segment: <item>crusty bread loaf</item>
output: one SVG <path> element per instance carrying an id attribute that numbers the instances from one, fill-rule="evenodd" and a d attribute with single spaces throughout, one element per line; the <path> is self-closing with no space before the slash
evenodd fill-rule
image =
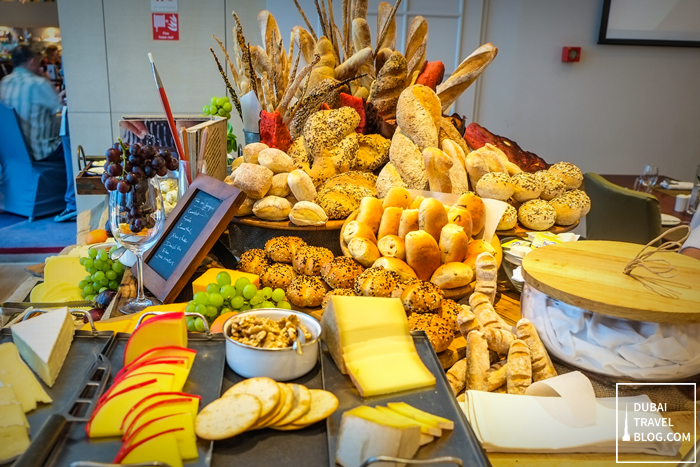
<path id="1" fill-rule="evenodd" d="M 404 240 L 395 235 L 386 235 L 378 241 L 377 246 L 381 255 L 387 257 L 397 258 L 401 260 L 405 260 L 406 256 Z"/>
<path id="2" fill-rule="evenodd" d="M 317 195 L 317 193 L 312 180 L 304 171 L 297 169 L 290 171 L 287 180 L 290 188 L 295 197 L 299 201 L 309 201 L 313 202 Z"/>
<path id="3" fill-rule="evenodd" d="M 352 133 L 355 133 L 355 128 L 360 124 L 360 116 L 352 107 L 345 106 L 337 109 L 321 110 L 311 114 L 304 125 L 303 132 L 305 146 L 310 155 L 314 159 L 322 154 L 322 149 L 329 150 L 335 147 L 345 138 Z"/>
<path id="4" fill-rule="evenodd" d="M 469 190 L 468 178 L 465 167 L 465 154 L 459 144 L 449 139 L 444 139 L 441 144 L 442 150 L 447 155 L 452 158 L 453 164 L 449 170 L 449 177 L 451 181 L 452 189 L 451 193 L 460 194 Z"/>
<path id="5" fill-rule="evenodd" d="M 401 215 L 398 236 L 405 240 L 406 235 L 410 232 L 416 231 L 420 229 L 419 214 L 419 209 L 404 209 Z"/>
<path id="6" fill-rule="evenodd" d="M 294 163 L 291 157 L 288 156 L 285 152 L 275 148 L 270 148 L 262 150 L 258 154 L 258 163 L 263 166 L 266 167 L 276 174 L 284 173 L 288 173 L 295 169 Z"/>
<path id="7" fill-rule="evenodd" d="M 477 331 L 473 331 L 468 334 L 467 339 L 466 355 L 468 368 L 467 377 L 467 390 L 488 391 L 489 387 L 488 380 L 488 371 L 490 367 L 489 354 L 486 340 L 481 332 Z"/>
<path id="8" fill-rule="evenodd" d="M 465 357 L 455 363 L 446 373 L 446 376 L 454 395 L 457 396 L 465 389 L 466 385 L 467 365 L 467 361 Z"/>
<path id="9" fill-rule="evenodd" d="M 391 141 L 389 153 L 390 160 L 408 189 L 425 190 L 428 188 L 428 179 L 422 153 L 418 146 L 398 127 Z"/>
<path id="10" fill-rule="evenodd" d="M 508 205 L 497 226 L 495 230 L 509 230 L 514 228 L 517 224 L 517 211 L 512 205 Z"/>
<path id="11" fill-rule="evenodd" d="M 303 226 L 318 226 L 325 225 L 328 220 L 328 217 L 323 209 L 318 204 L 307 201 L 299 201 L 293 205 L 289 215 L 289 219 L 294 225 Z"/>
<path id="12" fill-rule="evenodd" d="M 371 47 L 364 47 L 366 48 L 360 49 L 335 68 L 335 79 L 343 81 L 356 75 L 361 66 L 373 58 L 373 52 Z"/>
<path id="13" fill-rule="evenodd" d="M 518 210 L 518 218 L 521 224 L 527 229 L 535 230 L 537 231 L 546 230 L 552 227 L 556 220 L 556 210 L 546 201 L 542 199 L 536 199 L 525 202 Z"/>
<path id="14" fill-rule="evenodd" d="M 454 206 L 463 208 L 469 211 L 472 223 L 472 236 L 477 234 L 484 228 L 486 214 L 485 209 L 485 205 L 479 196 L 472 192 L 467 192 L 462 195 Z"/>
<path id="15" fill-rule="evenodd" d="M 354 48 L 354 50 L 361 50 L 367 47 L 372 48 L 372 43 L 370 27 L 365 18 L 366 17 L 355 17 L 352 21 L 352 37 Z M 370 75 L 362 77 L 360 80 L 361 87 L 365 87 L 365 90 L 369 90 L 373 81 L 375 76 L 374 62 L 373 57 L 360 67 L 358 74 L 363 74 L 367 73 Z"/>
<path id="16" fill-rule="evenodd" d="M 440 107 L 440 101 L 434 91 L 426 86 L 417 84 L 408 87 L 401 92 L 397 105 L 396 121 L 398 126 L 417 146 L 420 151 L 424 151 L 428 147 L 438 148 L 438 131 L 440 127 L 441 112 Z"/>
<path id="17" fill-rule="evenodd" d="M 460 262 L 448 262 L 440 266 L 431 277 L 430 282 L 436 285 L 441 289 L 452 289 L 465 286 L 472 282 L 473 278 L 473 272 L 468 266 Z"/>
<path id="18" fill-rule="evenodd" d="M 407 183 L 403 181 L 403 179 L 392 162 L 388 162 L 381 170 L 377 178 L 376 187 L 377 196 L 380 198 L 386 198 L 392 188 L 402 188 L 404 189 L 408 187 Z"/>
<path id="19" fill-rule="evenodd" d="M 237 217 L 241 217 L 253 214 L 253 206 L 257 200 L 246 196 L 243 202 L 239 207 L 235 215 Z"/>
<path id="20" fill-rule="evenodd" d="M 391 15 L 393 6 L 386 2 L 380 2 L 378 6 L 377 17 L 377 41 L 381 41 L 377 46 L 378 49 L 386 48 L 395 49 L 396 39 L 396 26 L 395 15 Z M 384 29 L 385 33 L 383 38 L 379 37 Z"/>
<path id="21" fill-rule="evenodd" d="M 349 252 L 353 259 L 365 267 L 371 267 L 372 265 L 381 255 L 375 243 L 365 238 L 355 237 L 350 240 L 347 247 Z"/>
<path id="22" fill-rule="evenodd" d="M 258 142 L 256 143 L 252 143 L 246 144 L 243 150 L 243 162 L 254 164 L 258 164 L 258 156 L 261 151 L 270 148 L 266 144 Z"/>
<path id="23" fill-rule="evenodd" d="M 437 241 L 430 234 L 423 230 L 410 232 L 404 237 L 406 252 L 406 263 L 416 272 L 416 276 L 420 279 L 426 281 L 430 279 L 437 268 L 441 265 L 440 258 L 440 252 Z"/>
<path id="24" fill-rule="evenodd" d="M 342 235 L 343 240 L 347 245 L 354 237 L 366 238 L 375 243 L 377 242 L 376 236 L 372 230 L 369 226 L 363 223 L 356 220 L 348 222 L 343 230 Z"/>
<path id="25" fill-rule="evenodd" d="M 495 327 L 500 328 L 502 327 L 501 322 L 488 296 L 478 292 L 474 292 L 469 299 L 469 304 L 472 312 L 477 318 L 483 328 Z"/>
<path id="26" fill-rule="evenodd" d="M 450 119 L 441 116 L 440 123 L 441 134 L 440 141 L 440 145 L 442 148 L 442 143 L 445 139 L 449 139 L 458 145 L 459 145 L 463 152 L 463 156 L 466 160 L 466 155 L 470 153 L 470 149 L 459 130 L 455 126 Z"/>
<path id="27" fill-rule="evenodd" d="M 430 191 L 446 193 L 452 193 L 452 183 L 449 174 L 449 172 L 453 165 L 453 159 L 438 148 L 428 147 L 423 150 L 423 159 L 428 179 Z"/>
<path id="28" fill-rule="evenodd" d="M 369 226 L 376 235 L 378 233 L 383 213 L 383 206 L 382 201 L 374 197 L 365 197 L 361 200 L 357 216 L 357 220 Z"/>
<path id="29" fill-rule="evenodd" d="M 386 207 L 383 212 L 378 234 L 377 237 L 379 240 L 388 235 L 394 236 L 398 235 L 400 224 L 401 216 L 403 212 L 403 209 L 399 207 Z"/>
<path id="30" fill-rule="evenodd" d="M 372 86 L 368 102 L 373 104 L 379 115 L 385 119 L 394 119 L 396 116 L 396 106 L 401 92 L 405 86 L 407 74 L 407 62 L 403 55 L 397 51 L 393 51 L 381 68 L 377 67 L 378 71 L 376 80 Z"/>
<path id="31" fill-rule="evenodd" d="M 415 271 L 403 261 L 394 257 L 381 257 L 375 261 L 372 266 L 374 268 L 380 268 L 396 272 L 400 277 L 402 281 L 418 280 Z"/>
<path id="32" fill-rule="evenodd" d="M 319 277 L 303 275 L 297 275 L 290 283 L 286 290 L 286 295 L 290 303 L 298 307 L 307 307 L 311 308 L 320 306 L 326 294 L 330 289 L 326 283 Z"/>
<path id="33" fill-rule="evenodd" d="M 292 28 L 291 34 L 298 50 L 302 53 L 304 60 L 307 64 L 312 62 L 314 57 L 314 51 L 316 42 L 314 38 L 307 30 L 300 26 L 297 25 Z"/>
<path id="34" fill-rule="evenodd" d="M 374 191 L 354 184 L 347 183 L 343 183 L 319 190 L 316 203 L 320 205 L 331 219 L 343 219 L 348 217 L 354 211 L 359 208 L 362 198 L 369 196 L 373 196 Z"/>
<path id="35" fill-rule="evenodd" d="M 288 200 L 284 198 L 276 196 L 265 196 L 265 197 L 255 202 L 253 206 L 253 213 L 259 218 L 264 220 L 277 221 L 286 220 L 291 212 L 292 207 Z"/>
<path id="36" fill-rule="evenodd" d="M 319 56 L 320 60 L 313 67 L 309 75 L 307 89 L 311 90 L 323 81 L 327 79 L 335 80 L 335 68 L 336 60 L 333 46 L 330 40 L 324 36 L 319 38 L 315 45 L 314 54 Z"/>
<path id="37" fill-rule="evenodd" d="M 441 254 L 441 263 L 461 262 L 465 260 L 469 239 L 463 228 L 455 224 L 447 224 L 442 228 L 439 239 L 439 246 Z"/>
<path id="38" fill-rule="evenodd" d="M 421 203 L 419 210 L 419 226 L 420 230 L 425 231 L 434 238 L 436 242 L 439 242 L 441 230 L 444 226 L 448 224 L 446 210 L 443 204 L 433 198 L 426 198 Z"/>
<path id="39" fill-rule="evenodd" d="M 442 105 L 442 111 L 447 112 L 450 107 L 457 99 L 476 79 L 494 59 L 497 53 L 497 48 L 488 43 L 483 45 L 476 50 L 462 62 L 447 80 L 437 87 L 437 93 Z"/>
<path id="40" fill-rule="evenodd" d="M 371 134 L 367 135 L 357 134 L 358 149 L 352 167 L 353 170 L 368 172 L 372 172 L 386 164 L 389 159 L 389 150 L 391 141 L 378 134 Z"/>
<path id="41" fill-rule="evenodd" d="M 448 221 L 449 224 L 453 224 L 462 227 L 465 234 L 470 238 L 472 234 L 472 220 L 469 211 L 463 208 L 455 206 L 451 206 L 447 211 Z"/>
<path id="42" fill-rule="evenodd" d="M 510 182 L 510 178 L 506 173 L 496 172 L 492 172 L 483 176 L 476 184 L 476 191 L 478 195 L 482 197 L 504 201 L 511 197 L 514 191 L 514 185 Z"/>
<path id="43" fill-rule="evenodd" d="M 321 268 L 321 276 L 331 288 L 340 288 L 344 289 L 353 288 L 355 284 L 355 278 L 361 274 L 366 269 L 349 257 L 343 256 L 339 256 L 326 263 Z"/>
<path id="44" fill-rule="evenodd" d="M 305 242 L 301 238 L 293 236 L 279 236 L 268 240 L 265 245 L 265 253 L 271 261 L 291 264 L 298 249 L 307 246 Z"/>
<path id="45" fill-rule="evenodd" d="M 486 252 L 478 254 L 475 265 L 476 269 L 475 274 L 476 281 L 475 288 L 475 293 L 481 293 L 488 297 L 491 303 L 494 304 L 497 287 L 497 281 L 498 266 L 493 254 Z"/>
<path id="46" fill-rule="evenodd" d="M 272 184 L 273 172 L 262 166 L 250 163 L 243 163 L 237 170 L 237 175 L 232 185 L 244 192 L 249 197 L 255 199 L 262 199 L 268 192 Z"/>
<path id="47" fill-rule="evenodd" d="M 357 276 L 355 280 L 354 290 L 359 296 L 382 297 L 391 297 L 392 293 L 402 281 L 397 272 L 385 269 L 376 267 L 372 267 L 367 269 Z"/>
<path id="48" fill-rule="evenodd" d="M 521 340 L 515 340 L 510 347 L 508 354 L 508 362 L 506 371 L 507 385 L 507 394 L 513 394 L 524 395 L 527 389 L 532 384 L 532 375 L 531 356 L 527 344 Z"/>
<path id="49" fill-rule="evenodd" d="M 515 335 L 511 332 L 507 330 L 493 327 L 489 327 L 483 331 L 488 344 L 488 348 L 496 352 L 501 355 L 507 355 L 511 345 L 516 339 Z"/>
<path id="50" fill-rule="evenodd" d="M 516 334 L 518 338 L 526 343 L 529 348 L 532 366 L 532 373 L 533 381 L 538 381 L 556 376 L 557 373 L 545 348 L 539 337 L 534 325 L 527 318 L 522 318 L 516 325 Z"/>
<path id="51" fill-rule="evenodd" d="M 391 188 L 384 197 L 383 205 L 385 209 L 389 207 L 397 207 L 402 209 L 406 209 L 410 208 L 411 204 L 411 195 L 405 187 L 396 186 Z"/>
<path id="52" fill-rule="evenodd" d="M 564 181 L 567 190 L 578 189 L 583 182 L 583 175 L 580 169 L 576 166 L 568 162 L 559 162 L 549 167 L 548 171 L 557 175 Z"/>

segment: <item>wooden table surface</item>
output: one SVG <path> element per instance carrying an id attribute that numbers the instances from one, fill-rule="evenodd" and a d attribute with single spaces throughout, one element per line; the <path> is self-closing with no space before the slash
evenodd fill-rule
<path id="1" fill-rule="evenodd" d="M 674 216 L 680 219 L 682 223 L 688 224 L 693 217 L 684 211 L 680 212 L 674 210 L 676 195 L 688 193 L 690 191 L 678 190 L 663 190 L 658 184 L 665 179 L 672 180 L 672 178 L 664 176 L 659 176 L 657 184 L 652 189 L 651 194 L 659 200 L 660 209 L 661 213 Z M 637 175 L 600 175 L 607 180 L 615 184 L 629 189 L 633 189 Z M 670 194 L 670 192 L 678 192 L 675 194 Z"/>

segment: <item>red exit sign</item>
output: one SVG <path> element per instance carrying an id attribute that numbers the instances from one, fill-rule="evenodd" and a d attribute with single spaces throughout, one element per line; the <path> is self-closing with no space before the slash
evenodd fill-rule
<path id="1" fill-rule="evenodd" d="M 152 13 L 153 40 L 179 40 L 179 19 L 177 13 Z"/>

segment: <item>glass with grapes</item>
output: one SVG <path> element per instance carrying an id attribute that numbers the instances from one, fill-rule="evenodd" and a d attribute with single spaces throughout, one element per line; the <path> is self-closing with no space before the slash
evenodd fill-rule
<path id="1" fill-rule="evenodd" d="M 145 297 L 143 287 L 143 254 L 157 242 L 163 231 L 164 223 L 164 212 L 162 196 L 155 176 L 161 174 L 166 175 L 170 166 L 174 166 L 179 162 L 167 151 L 156 151 L 154 147 L 135 144 L 128 147 L 119 142 L 106 152 L 108 163 L 105 169 L 107 177 L 103 180 L 110 193 L 109 204 L 109 223 L 112 234 L 117 242 L 134 253 L 137 258 L 138 284 L 138 297 L 120 304 L 120 311 L 128 314 L 140 312 L 146 307 L 161 304 L 157 299 Z"/>

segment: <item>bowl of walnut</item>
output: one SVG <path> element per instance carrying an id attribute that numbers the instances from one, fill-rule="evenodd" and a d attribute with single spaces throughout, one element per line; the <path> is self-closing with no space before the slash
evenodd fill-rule
<path id="1" fill-rule="evenodd" d="M 228 319 L 223 326 L 223 332 L 226 337 L 226 362 L 232 370 L 243 377 L 269 377 L 278 381 L 289 381 L 302 376 L 310 371 L 317 363 L 321 329 L 320 323 L 309 315 L 285 309 L 256 309 L 240 313 Z M 298 354 L 292 347 L 299 331 L 304 335 L 305 341 L 301 346 L 302 354 Z"/>

